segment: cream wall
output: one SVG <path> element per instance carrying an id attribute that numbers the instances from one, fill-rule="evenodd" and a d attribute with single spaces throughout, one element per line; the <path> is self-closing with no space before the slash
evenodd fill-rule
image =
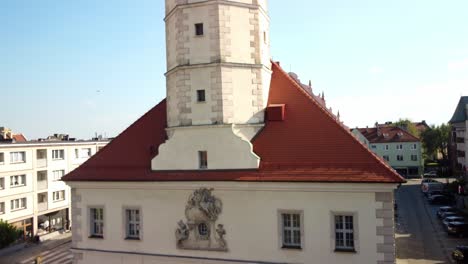
<path id="1" fill-rule="evenodd" d="M 211 263 L 206 260 L 190 260 L 179 258 L 166 259 L 159 256 L 139 256 L 138 253 L 235 260 L 266 261 L 278 263 L 309 263 L 313 259 L 320 263 L 376 263 L 384 258 L 384 253 L 377 253 L 384 238 L 377 235 L 379 226 L 383 225 L 383 220 L 378 218 L 379 210 L 384 207 L 382 202 L 376 200 L 376 191 L 391 194 L 394 185 L 374 184 L 331 184 L 309 183 L 269 183 L 201 182 L 159 183 L 155 182 L 137 183 L 80 183 L 70 182 L 73 189 L 75 219 L 72 248 L 82 260 L 77 263 L 144 263 L 174 263 Z M 178 220 L 185 220 L 184 211 L 189 195 L 200 187 L 214 188 L 213 194 L 223 202 L 223 210 L 217 222 L 223 224 L 227 234 L 228 252 L 217 252 L 182 250 L 176 248 L 176 242 L 174 234 Z M 303 250 L 280 249 L 278 210 L 303 210 L 304 221 Z M 345 212 L 355 214 L 356 253 L 336 253 L 333 246 L 334 240 L 332 212 Z M 125 206 L 136 206 L 142 210 L 142 239 L 138 241 L 124 240 L 124 234 L 122 213 Z M 93 206 L 104 206 L 104 239 L 89 238 L 88 209 Z M 90 252 L 85 249 L 120 252 L 131 252 L 137 255 Z M 387 231 L 393 235 L 393 221 Z M 387 213 L 392 216 L 394 211 L 390 208 Z"/>

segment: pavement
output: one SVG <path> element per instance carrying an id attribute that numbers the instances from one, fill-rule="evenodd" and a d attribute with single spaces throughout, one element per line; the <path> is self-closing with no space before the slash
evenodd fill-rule
<path id="1" fill-rule="evenodd" d="M 437 218 L 436 213 L 439 206 L 433 206 L 428 203 L 420 190 L 420 179 L 414 179 L 401 186 L 396 192 L 396 196 L 398 207 L 398 216 L 396 219 L 396 236 L 397 264 L 428 264 L 453 263 L 450 256 L 451 251 L 458 245 L 468 245 L 468 239 L 453 238 L 448 236 L 443 229 L 439 219 Z"/>
<path id="2" fill-rule="evenodd" d="M 71 232 L 65 233 L 60 233 L 53 237 L 45 241 L 35 244 L 31 243 L 25 248 L 19 251 L 11 253 L 8 255 L 0 257 L 0 264 L 19 264 L 34 263 L 35 257 L 42 256 L 43 264 L 47 264 L 58 263 L 63 264 L 72 263 L 72 253 L 70 252 L 71 240 Z"/>

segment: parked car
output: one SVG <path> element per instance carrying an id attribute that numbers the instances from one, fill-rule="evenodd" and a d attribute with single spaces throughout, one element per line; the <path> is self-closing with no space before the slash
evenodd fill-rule
<path id="1" fill-rule="evenodd" d="M 442 219 L 453 216 L 461 216 L 458 212 L 450 211 L 442 213 L 440 218 Z"/>
<path id="2" fill-rule="evenodd" d="M 465 217 L 461 216 L 451 216 L 444 218 L 442 222 L 445 228 L 446 230 L 447 228 L 449 223 L 452 222 L 463 222 L 465 221 Z"/>
<path id="3" fill-rule="evenodd" d="M 442 204 L 446 205 L 451 204 L 453 203 L 451 198 L 449 196 L 436 194 L 428 197 L 428 200 L 430 204 Z"/>
<path id="4" fill-rule="evenodd" d="M 450 236 L 451 235 L 462 237 L 468 235 L 468 223 L 466 222 L 450 222 L 447 227 L 447 232 Z"/>
<path id="5" fill-rule="evenodd" d="M 429 171 L 431 172 L 424 173 L 423 176 L 425 178 L 433 178 L 438 176 L 437 171 Z"/>
<path id="6" fill-rule="evenodd" d="M 456 246 L 456 247 L 452 252 L 452 258 L 456 263 L 460 264 L 464 263 L 468 263 L 468 246 Z"/>
<path id="7" fill-rule="evenodd" d="M 443 191 L 445 186 L 443 183 L 437 182 L 426 182 L 421 184 L 421 190 L 426 196 L 429 192 L 438 191 Z"/>
<path id="8" fill-rule="evenodd" d="M 437 212 L 437 216 L 440 218 L 442 218 L 442 214 L 446 212 L 457 212 L 457 209 L 451 206 L 443 206 L 439 208 Z"/>
<path id="9" fill-rule="evenodd" d="M 431 191 L 430 191 L 426 193 L 427 195 L 427 197 L 429 197 L 433 195 L 443 195 L 444 193 L 443 191 L 439 190 L 433 190 Z"/>

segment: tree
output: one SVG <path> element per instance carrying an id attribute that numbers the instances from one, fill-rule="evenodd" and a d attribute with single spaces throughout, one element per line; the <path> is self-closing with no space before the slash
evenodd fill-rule
<path id="1" fill-rule="evenodd" d="M 451 128 L 449 124 L 443 124 L 439 126 L 433 125 L 425 131 L 421 133 L 422 142 L 425 149 L 426 155 L 434 157 L 440 153 L 442 156 L 442 160 L 446 160 L 448 156 L 447 148 L 449 143 L 449 136 Z"/>
<path id="2" fill-rule="evenodd" d="M 22 231 L 17 229 L 12 225 L 2 220 L 0 220 L 0 248 L 3 248 L 9 245 L 17 240 L 20 236 L 22 232 Z"/>
<path id="3" fill-rule="evenodd" d="M 408 119 L 402 119 L 400 118 L 397 122 L 390 124 L 395 127 L 399 127 L 405 130 L 414 136 L 419 138 L 420 136 L 420 132 L 412 121 Z"/>

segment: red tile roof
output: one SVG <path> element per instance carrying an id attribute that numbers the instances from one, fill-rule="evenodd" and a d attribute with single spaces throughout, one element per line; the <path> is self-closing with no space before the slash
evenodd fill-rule
<path id="1" fill-rule="evenodd" d="M 419 142 L 420 140 L 405 130 L 398 127 L 384 126 L 383 127 L 379 126 L 379 128 L 358 128 L 359 132 L 371 143 L 382 143 L 403 142 Z"/>
<path id="2" fill-rule="evenodd" d="M 11 137 L 16 141 L 14 142 L 26 142 L 27 140 L 24 136 L 23 134 L 16 134 Z"/>
<path id="3" fill-rule="evenodd" d="M 276 64 L 274 62 L 268 104 L 285 104 L 285 119 L 281 121 L 265 121 L 265 126 L 252 141 L 254 152 L 261 157 L 260 168 L 251 170 L 151 171 L 151 159 L 157 155 L 158 146 L 166 140 L 166 104 L 164 100 L 144 115 L 88 161 L 64 177 L 64 181 L 240 181 L 325 182 L 384 183 L 400 183 L 404 181 L 398 174 L 357 140 L 332 114 Z"/>

